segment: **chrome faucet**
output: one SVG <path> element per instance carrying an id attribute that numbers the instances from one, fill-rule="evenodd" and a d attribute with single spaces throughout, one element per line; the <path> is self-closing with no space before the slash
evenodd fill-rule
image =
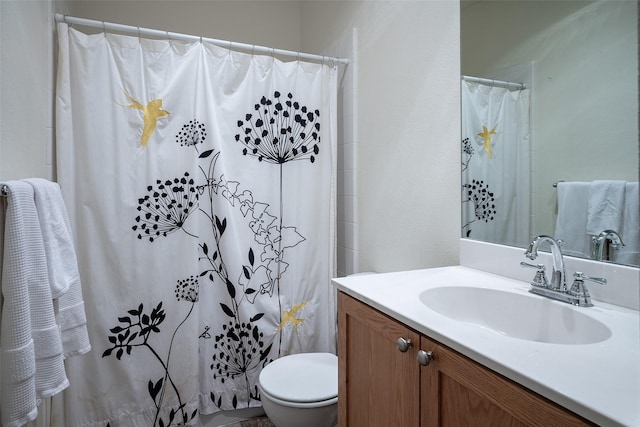
<path id="1" fill-rule="evenodd" d="M 525 253 L 526 257 L 532 260 L 536 259 L 538 255 L 538 249 L 541 243 L 548 243 L 551 249 L 552 260 L 553 259 L 551 280 L 547 281 L 545 273 L 546 268 L 543 264 L 533 265 L 521 261 L 521 266 L 536 269 L 537 271 L 535 276 L 531 283 L 531 287 L 529 292 L 571 304 L 583 307 L 588 307 L 593 306 L 588 290 L 584 284 L 584 281 L 591 281 L 602 285 L 606 284 L 606 279 L 591 277 L 587 276 L 580 272 L 575 272 L 573 284 L 570 289 L 567 288 L 566 281 L 566 272 L 562 252 L 560 246 L 560 242 L 547 235 L 540 235 L 533 239 Z"/>
<path id="2" fill-rule="evenodd" d="M 557 291 L 565 292 L 567 291 L 566 282 L 566 274 L 563 257 L 559 243 L 551 237 L 546 235 L 540 235 L 533 239 L 525 253 L 526 257 L 532 260 L 536 259 L 538 255 L 538 247 L 545 242 L 549 244 L 553 260 L 552 268 L 552 273 L 550 281 L 547 286 L 550 289 Z"/>
<path id="3" fill-rule="evenodd" d="M 613 230 L 604 230 L 597 236 L 592 236 L 592 251 L 591 255 L 592 259 L 596 260 L 601 261 L 603 257 L 604 248 L 606 245 L 607 239 L 611 240 L 611 244 L 610 246 L 614 249 L 619 249 L 625 246 L 621 238 L 617 232 Z"/>

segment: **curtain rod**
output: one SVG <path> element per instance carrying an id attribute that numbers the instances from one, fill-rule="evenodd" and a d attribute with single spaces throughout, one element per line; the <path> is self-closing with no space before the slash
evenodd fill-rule
<path id="1" fill-rule="evenodd" d="M 511 82 L 491 79 L 483 78 L 462 75 L 462 80 L 470 82 L 483 84 L 485 85 L 503 87 L 507 89 L 517 90 L 521 90 L 526 89 L 526 85 L 523 83 Z"/>
<path id="2" fill-rule="evenodd" d="M 57 13 L 55 15 L 55 21 L 102 29 L 129 33 L 141 35 L 172 39 L 186 41 L 204 41 L 215 44 L 222 47 L 242 49 L 257 53 L 274 54 L 321 62 L 326 62 L 342 64 L 348 64 L 350 59 L 325 56 L 280 49 L 242 43 L 228 41 L 166 31 L 138 27 L 89 19 L 73 17 Z"/>

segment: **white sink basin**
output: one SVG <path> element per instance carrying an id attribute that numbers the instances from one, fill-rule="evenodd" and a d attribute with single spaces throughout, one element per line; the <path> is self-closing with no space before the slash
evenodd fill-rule
<path id="1" fill-rule="evenodd" d="M 489 329 L 500 334 L 519 339 L 546 343 L 579 345 L 597 343 L 608 339 L 611 335 L 610 329 L 599 321 L 582 313 L 590 308 L 576 308 L 567 304 L 536 296 L 480 287 L 447 286 L 428 289 L 420 294 L 420 301 L 430 309 L 451 319 Z"/>

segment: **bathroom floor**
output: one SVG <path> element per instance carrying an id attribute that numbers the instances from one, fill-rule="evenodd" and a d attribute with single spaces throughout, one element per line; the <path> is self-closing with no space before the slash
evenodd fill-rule
<path id="1" fill-rule="evenodd" d="M 224 427 L 275 427 L 265 415 L 264 417 L 260 417 L 244 420 L 230 424 L 229 424 Z"/>

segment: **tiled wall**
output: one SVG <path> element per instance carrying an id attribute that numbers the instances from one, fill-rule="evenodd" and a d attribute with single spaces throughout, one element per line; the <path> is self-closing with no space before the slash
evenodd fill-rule
<path id="1" fill-rule="evenodd" d="M 338 106 L 339 114 L 337 175 L 337 273 L 339 277 L 358 272 L 358 234 L 357 163 L 358 132 L 357 125 L 357 105 L 355 101 L 357 97 L 357 29 L 354 28 L 351 34 L 338 42 L 339 46 L 337 51 L 347 53 L 350 61 L 344 70 L 339 90 Z"/>

